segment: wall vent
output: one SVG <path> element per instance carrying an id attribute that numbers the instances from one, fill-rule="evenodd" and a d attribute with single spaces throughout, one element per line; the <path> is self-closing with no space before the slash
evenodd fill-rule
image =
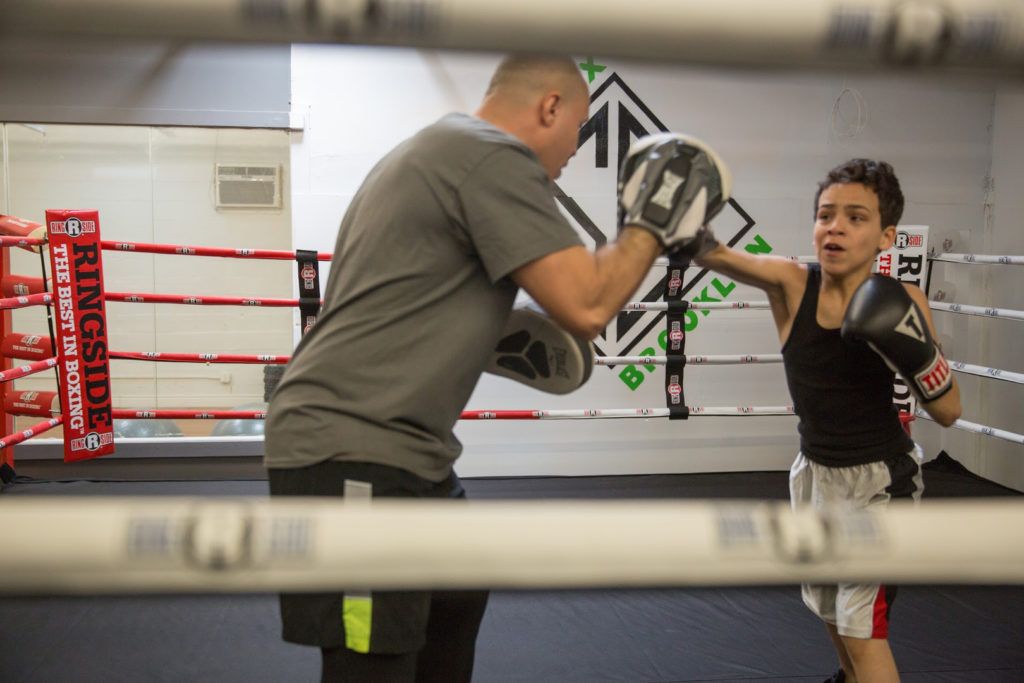
<path id="1" fill-rule="evenodd" d="M 281 208 L 281 165 L 265 166 L 216 164 L 216 208 Z"/>

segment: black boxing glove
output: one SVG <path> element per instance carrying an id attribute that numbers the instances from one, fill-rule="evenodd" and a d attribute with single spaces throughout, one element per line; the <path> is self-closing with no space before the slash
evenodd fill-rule
<path id="1" fill-rule="evenodd" d="M 841 328 L 841 338 L 864 341 L 879 354 L 889 367 L 902 376 L 921 401 L 926 402 L 938 399 L 952 388 L 952 373 L 944 356 L 932 338 L 923 313 L 907 292 L 903 284 L 891 277 L 875 274 L 868 278 L 855 292 L 847 309 Z"/>

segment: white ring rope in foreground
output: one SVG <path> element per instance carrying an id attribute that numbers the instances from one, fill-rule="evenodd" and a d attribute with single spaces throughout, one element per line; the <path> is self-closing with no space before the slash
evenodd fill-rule
<path id="1" fill-rule="evenodd" d="M 633 4 L 614 0 L 591 0 L 583 12 L 578 4 L 536 0 L 496 3 L 491 0 L 345 0 L 153 0 L 131 3 L 132 12 L 122 11 L 129 3 L 104 0 L 8 0 L 0 5 L 0 23 L 10 35 L 89 35 L 200 39 L 222 41 L 329 42 L 459 49 L 550 51 L 555 44 L 563 53 L 734 65 L 874 68 L 884 64 L 896 68 L 949 66 L 998 69 L 1018 74 L 1024 69 L 1024 6 L 1017 0 L 954 0 L 896 3 L 886 0 L 779 0 L 768 5 L 761 0 L 718 0 L 714 2 L 680 2 L 676 0 L 648 0 L 639 12 Z"/>
<path id="2" fill-rule="evenodd" d="M 952 427 L 966 431 L 977 433 L 1015 443 L 1024 445 L 1024 434 L 1020 434 L 960 419 L 953 423 Z M 930 421 L 935 421 L 923 409 L 918 408 L 916 412 L 916 416 Z"/>
<path id="3" fill-rule="evenodd" d="M 958 361 L 949 360 L 949 365 L 954 371 L 988 378 L 1006 381 L 1019 384 L 1024 384 L 1024 373 L 1018 373 L 1000 369 L 969 364 Z"/>
<path id="4" fill-rule="evenodd" d="M 985 265 L 995 264 L 1010 265 L 1024 265 L 1024 256 L 1004 255 L 983 255 L 960 253 L 940 253 L 927 257 L 932 261 L 937 261 Z"/>
<path id="5" fill-rule="evenodd" d="M 374 501 L 370 506 L 318 498 L 266 499 L 34 497 L 0 502 L 0 516 L 5 522 L 4 551 L 0 558 L 0 591 L 77 593 L 320 591 L 333 589 L 540 588 L 647 587 L 698 585 L 753 585 L 875 580 L 904 583 L 1024 583 L 1024 506 L 1016 502 L 930 502 L 919 508 L 894 502 L 885 512 L 805 509 L 795 512 L 782 502 L 639 501 L 551 502 Z"/>
<path id="6" fill-rule="evenodd" d="M 555 410 L 467 410 L 462 412 L 460 419 L 465 420 L 553 420 L 588 419 L 666 418 L 672 416 L 669 408 L 630 408 L 628 409 L 577 409 Z M 732 407 L 688 406 L 687 410 L 690 417 L 706 416 L 713 417 L 786 416 L 795 414 L 792 406 L 740 406 Z"/>
<path id="7" fill-rule="evenodd" d="M 932 310 L 936 310 L 968 315 L 985 317 L 1011 319 L 1024 321 L 1024 311 L 989 307 L 975 306 L 960 304 L 953 304 L 929 301 L 929 306 Z"/>
<path id="8" fill-rule="evenodd" d="M 752 355 L 685 355 L 685 365 L 734 365 L 768 363 L 782 363 L 783 359 L 781 354 L 766 354 Z M 639 356 L 595 356 L 594 361 L 595 365 L 603 366 L 624 364 L 637 365 L 665 365 L 669 361 L 667 356 L 643 355 Z"/>

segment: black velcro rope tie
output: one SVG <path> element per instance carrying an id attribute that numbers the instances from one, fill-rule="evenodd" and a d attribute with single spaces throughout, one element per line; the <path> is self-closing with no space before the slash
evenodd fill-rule
<path id="1" fill-rule="evenodd" d="M 685 348 L 685 315 L 689 308 L 689 301 L 668 302 L 668 309 L 666 314 L 667 330 L 668 334 L 667 338 L 665 376 L 665 389 L 666 405 L 670 412 L 669 419 L 687 419 L 689 415 L 683 390 L 683 375 L 686 363 Z"/>
<path id="2" fill-rule="evenodd" d="M 683 278 L 686 269 L 689 265 L 688 261 L 679 260 L 670 256 L 666 271 L 665 287 L 663 295 L 663 300 L 668 302 L 681 300 L 684 281 Z"/>
<path id="3" fill-rule="evenodd" d="M 315 323 L 320 309 L 320 279 L 318 255 L 317 251 L 303 250 L 297 250 L 296 254 L 299 295 L 299 307 L 302 323 L 302 335 L 306 335 Z"/>

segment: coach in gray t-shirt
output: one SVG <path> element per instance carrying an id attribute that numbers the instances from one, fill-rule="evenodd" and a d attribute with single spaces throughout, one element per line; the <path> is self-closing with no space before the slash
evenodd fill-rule
<path id="1" fill-rule="evenodd" d="M 460 497 L 464 494 L 451 468 L 462 448 L 452 432 L 509 316 L 516 293 L 521 286 L 567 331 L 589 340 L 597 335 L 638 287 L 662 247 L 650 232 L 632 227 L 623 229 L 617 240 L 594 253 L 586 249 L 556 207 L 552 181 L 576 151 L 579 127 L 588 119 L 589 93 L 576 65 L 566 59 L 513 56 L 499 65 L 476 116 L 448 115 L 395 148 L 370 172 L 341 223 L 320 319 L 298 347 L 271 402 L 266 430 L 266 458 L 272 495 L 343 495 L 345 479 L 371 483 L 374 497 Z M 338 594 L 284 595 L 281 601 L 285 640 L 321 647 L 324 680 L 470 680 L 475 639 L 486 601 L 486 592 L 374 592 L 371 597 Z"/>
<path id="2" fill-rule="evenodd" d="M 528 262 L 582 242 L 557 209 L 548 176 L 529 147 L 483 119 L 452 113 L 404 142 L 377 164 L 353 200 L 341 225 L 320 319 L 299 346 L 274 397 L 267 432 L 267 465 L 272 468 L 309 466 L 327 459 L 375 463 L 400 468 L 435 483 L 446 479 L 461 448 L 452 431 L 490 357 L 519 288 L 507 275 Z"/>

